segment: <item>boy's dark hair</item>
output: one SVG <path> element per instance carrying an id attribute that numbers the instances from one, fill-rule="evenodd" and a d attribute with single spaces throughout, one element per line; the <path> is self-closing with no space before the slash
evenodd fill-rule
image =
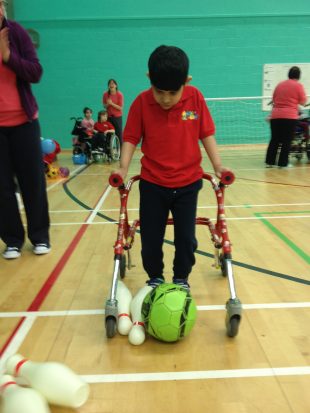
<path id="1" fill-rule="evenodd" d="M 92 109 L 88 108 L 90 107 L 85 107 L 83 110 L 84 116 L 88 110 L 89 111 L 92 113 Z"/>
<path id="2" fill-rule="evenodd" d="M 288 73 L 288 78 L 291 79 L 295 79 L 299 80 L 300 79 L 301 71 L 299 67 L 295 66 L 294 66 L 292 67 L 291 67 Z"/>
<path id="3" fill-rule="evenodd" d="M 100 122 L 101 116 L 105 114 L 106 115 L 107 115 L 107 111 L 106 110 L 102 110 L 98 112 L 98 117 L 97 118 L 98 122 Z"/>
<path id="4" fill-rule="evenodd" d="M 163 45 L 156 48 L 149 57 L 148 65 L 150 81 L 152 85 L 161 90 L 168 91 L 175 91 L 179 90 L 181 86 L 185 84 L 188 76 L 189 66 L 189 60 L 185 52 L 179 48 L 174 46 L 167 46 Z"/>

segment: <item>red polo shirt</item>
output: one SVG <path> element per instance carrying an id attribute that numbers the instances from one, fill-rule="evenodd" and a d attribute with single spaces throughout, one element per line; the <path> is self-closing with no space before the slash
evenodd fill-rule
<path id="1" fill-rule="evenodd" d="M 108 130 L 115 130 L 114 126 L 111 123 L 107 121 L 105 122 L 96 122 L 94 125 L 94 130 L 95 130 L 102 133 L 106 132 Z"/>
<path id="2" fill-rule="evenodd" d="M 106 91 L 103 95 L 103 105 L 106 105 L 108 99 L 110 98 L 114 104 L 119 105 L 117 106 L 123 107 L 124 103 L 124 99 L 123 94 L 119 91 L 117 91 L 116 94 L 109 94 Z M 107 110 L 109 118 L 110 117 L 121 117 L 122 115 L 122 110 L 117 109 L 112 106 L 107 106 Z"/>
<path id="3" fill-rule="evenodd" d="M 185 86 L 180 100 L 175 106 L 168 110 L 163 110 L 155 100 L 151 89 L 143 92 L 135 99 L 130 108 L 123 136 L 124 141 L 137 145 L 142 140 L 141 177 L 150 182 L 167 187 L 174 188 L 189 185 L 202 177 L 203 171 L 200 165 L 202 158 L 199 140 L 214 134 L 215 128 L 212 118 L 207 107 L 203 96 L 199 90 L 192 86 Z"/>

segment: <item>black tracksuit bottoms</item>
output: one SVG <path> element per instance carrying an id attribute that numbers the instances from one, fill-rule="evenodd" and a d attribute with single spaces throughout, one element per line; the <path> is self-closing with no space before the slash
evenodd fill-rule
<path id="1" fill-rule="evenodd" d="M 150 279 L 153 278 L 163 277 L 164 266 L 163 257 L 163 244 L 167 220 L 171 210 L 174 223 L 174 238 L 175 254 L 173 264 L 173 277 L 179 279 L 187 279 L 195 262 L 195 257 L 194 253 L 197 248 L 197 242 L 195 234 L 196 216 L 197 203 L 199 190 L 202 188 L 202 180 L 199 180 L 189 185 L 178 188 L 169 188 L 157 185 L 141 179 L 139 184 L 140 192 L 140 223 L 142 252 L 141 250 L 143 266 Z"/>
<path id="2" fill-rule="evenodd" d="M 108 120 L 114 127 L 115 129 L 115 134 L 119 137 L 120 143 L 121 146 L 123 141 L 122 136 L 122 116 L 118 117 L 111 116 L 113 117 L 109 117 Z"/>
<path id="3" fill-rule="evenodd" d="M 271 127 L 271 139 L 267 149 L 266 158 L 266 164 L 271 165 L 275 165 L 278 152 L 280 148 L 280 152 L 278 162 L 278 166 L 286 167 L 288 163 L 290 150 L 291 142 L 293 138 L 297 123 L 297 120 L 293 119 L 271 119 L 270 123 Z"/>
<path id="4" fill-rule="evenodd" d="M 26 213 L 27 223 L 28 237 L 33 244 L 42 243 L 49 243 L 49 220 L 47 194 L 46 191 L 46 182 L 40 136 L 40 128 L 38 119 L 18 126 L 6 127 L 0 127 L 0 237 L 7 246 L 21 248 L 24 242 L 25 236 L 25 231 L 22 222 L 15 193 L 16 187 L 13 177 L 16 177 L 19 185 Z"/>

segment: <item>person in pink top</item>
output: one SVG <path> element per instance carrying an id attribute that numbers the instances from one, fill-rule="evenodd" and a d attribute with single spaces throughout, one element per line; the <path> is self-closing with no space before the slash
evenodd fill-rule
<path id="1" fill-rule="evenodd" d="M 103 95 L 103 103 L 108 113 L 108 121 L 114 126 L 116 135 L 118 136 L 121 144 L 122 144 L 122 119 L 124 100 L 123 94 L 118 90 L 118 85 L 115 79 L 110 79 L 108 82 L 108 89 Z"/>
<path id="2" fill-rule="evenodd" d="M 305 105 L 307 98 L 303 85 L 299 81 L 301 74 L 300 67 L 294 66 L 290 68 L 288 75 L 288 79 L 279 83 L 276 87 L 273 93 L 273 107 L 270 118 L 271 132 L 271 138 L 266 155 L 266 167 L 273 167 L 276 163 L 276 159 L 279 151 L 278 164 L 279 168 L 291 166 L 288 162 L 290 147 L 292 139 L 293 139 L 299 113 L 298 112 L 298 105 Z"/>
<path id="3" fill-rule="evenodd" d="M 39 61 L 30 37 L 25 29 L 16 22 L 6 18 L 5 8 L 6 2 L 0 0 L 0 149 L 0 237 L 5 246 L 2 256 L 6 259 L 15 259 L 21 256 L 21 249 L 25 241 L 25 230 L 15 194 L 15 184 L 13 180 L 17 179 L 23 201 L 27 222 L 27 235 L 33 246 L 33 251 L 36 255 L 47 254 L 50 250 L 49 227 L 50 225 L 42 149 L 40 127 L 38 119 L 38 106 L 31 89 L 31 84 L 39 82 L 42 74 L 42 67 Z"/>
<path id="4" fill-rule="evenodd" d="M 86 107 L 83 109 L 84 117 L 80 125 L 86 129 L 86 133 L 90 136 L 92 136 L 94 132 L 94 125 L 95 123 L 93 119 L 92 120 L 92 116 L 93 110 L 88 107 Z"/>

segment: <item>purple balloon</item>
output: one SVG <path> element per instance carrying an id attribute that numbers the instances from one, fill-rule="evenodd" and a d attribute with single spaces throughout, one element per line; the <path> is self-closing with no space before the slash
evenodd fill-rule
<path id="1" fill-rule="evenodd" d="M 69 168 L 65 167 L 60 167 L 59 170 L 59 174 L 61 177 L 65 177 L 64 178 L 69 176 L 70 172 Z"/>

